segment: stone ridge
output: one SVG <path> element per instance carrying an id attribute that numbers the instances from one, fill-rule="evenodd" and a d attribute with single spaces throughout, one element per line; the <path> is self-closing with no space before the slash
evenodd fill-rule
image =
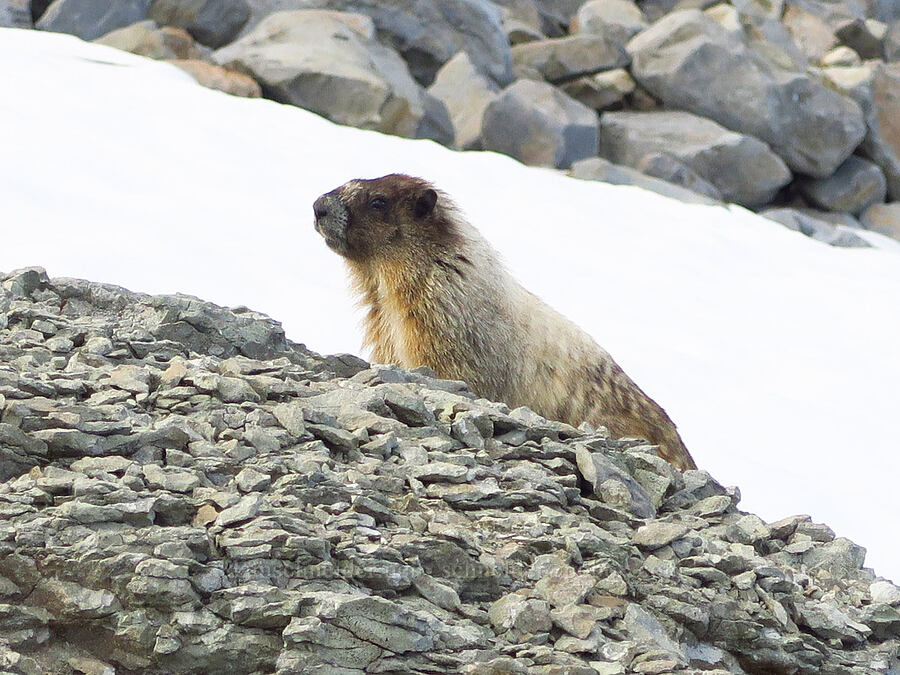
<path id="1" fill-rule="evenodd" d="M 737 509 L 738 490 L 724 488 L 704 471 L 677 472 L 640 441 L 610 439 L 602 430 L 578 429 L 472 396 L 463 383 L 437 380 L 430 373 L 369 365 L 351 356 L 321 357 L 287 341 L 278 323 L 247 309 L 228 310 L 187 296 L 146 296 L 111 286 L 49 277 L 35 267 L 0 276 L 0 673 L 219 673 L 616 675 L 630 673 L 794 673 L 851 674 L 900 673 L 900 589 L 863 567 L 865 550 L 802 515 L 770 524 Z"/>

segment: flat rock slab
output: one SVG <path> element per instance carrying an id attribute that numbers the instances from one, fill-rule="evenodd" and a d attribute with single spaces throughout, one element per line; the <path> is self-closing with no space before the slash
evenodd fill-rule
<path id="1" fill-rule="evenodd" d="M 523 43 L 512 48 L 513 63 L 517 66 L 535 70 L 547 81 L 556 83 L 577 77 L 626 66 L 630 60 L 622 45 L 602 35 L 584 34 L 560 38 Z"/>
<path id="2" fill-rule="evenodd" d="M 276 13 L 267 17 L 252 32 L 213 54 L 218 64 L 250 75 L 261 83 L 266 96 L 313 111 L 339 123 L 406 136 L 414 136 L 425 116 L 424 91 L 411 77 L 405 64 L 398 54 L 377 41 L 373 21 L 364 15 L 322 10 L 297 10 Z"/>
<path id="3" fill-rule="evenodd" d="M 613 112 L 602 115 L 600 126 L 600 154 L 613 162 L 639 168 L 647 157 L 657 154 L 670 155 L 686 165 L 717 189 L 724 200 L 748 206 L 760 205 L 769 202 L 777 191 L 791 180 L 792 174 L 783 161 L 763 142 L 753 137 L 731 131 L 712 121 L 687 112 L 651 112 L 641 113 Z"/>

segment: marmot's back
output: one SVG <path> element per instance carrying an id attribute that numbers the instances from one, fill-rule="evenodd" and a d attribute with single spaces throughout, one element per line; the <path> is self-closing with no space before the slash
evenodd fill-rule
<path id="1" fill-rule="evenodd" d="M 613 435 L 640 437 L 660 446 L 660 455 L 680 469 L 697 468 L 670 419 L 586 333 L 519 285 L 503 268 L 495 251 L 462 217 L 449 198 L 422 179 L 396 174 L 372 180 L 354 180 L 319 198 L 315 204 L 316 228 L 330 247 L 344 257 L 367 312 L 364 332 L 374 360 L 410 368 L 426 364 L 441 377 L 464 380 L 479 395 L 505 402 L 511 406 L 526 405 L 545 417 L 576 425 L 584 421 L 607 427 Z"/>

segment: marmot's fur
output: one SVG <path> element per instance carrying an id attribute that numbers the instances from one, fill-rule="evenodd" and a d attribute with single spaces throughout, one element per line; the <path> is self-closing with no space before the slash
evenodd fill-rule
<path id="1" fill-rule="evenodd" d="M 450 199 L 426 181 L 398 173 L 371 180 L 354 180 L 320 197 L 315 203 L 316 229 L 331 248 L 345 258 L 355 287 L 368 311 L 365 321 L 365 338 L 376 362 L 393 363 L 408 368 L 426 365 L 441 377 L 466 381 L 476 394 L 515 406 L 526 405 L 545 417 L 576 425 L 584 421 L 607 427 L 614 436 L 640 437 L 660 446 L 660 455 L 680 469 L 697 468 L 665 411 L 647 396 L 591 337 L 518 284 L 503 268 L 495 251 L 463 217 Z"/>

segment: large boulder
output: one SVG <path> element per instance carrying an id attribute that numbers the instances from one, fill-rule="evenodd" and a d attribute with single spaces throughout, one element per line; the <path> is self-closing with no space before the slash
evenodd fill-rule
<path id="1" fill-rule="evenodd" d="M 668 155 L 680 161 L 718 189 L 725 200 L 748 206 L 760 205 L 769 202 L 777 191 L 791 180 L 791 173 L 783 161 L 764 143 L 753 137 L 731 131 L 710 120 L 685 112 L 672 111 L 636 113 L 626 112 L 605 113 L 600 120 L 600 155 L 613 162 L 639 168 L 649 155 Z"/>
<path id="2" fill-rule="evenodd" d="M 411 77 L 405 64 L 396 52 L 377 41 L 373 21 L 368 16 L 323 10 L 298 10 L 275 13 L 266 18 L 249 34 L 213 54 L 218 64 L 250 75 L 260 82 L 267 97 L 308 109 L 341 124 L 414 137 L 425 114 L 424 91 Z"/>
<path id="3" fill-rule="evenodd" d="M 327 9 L 368 15 L 374 22 L 380 38 L 403 56 L 413 76 L 424 86 L 430 85 L 440 67 L 461 50 L 466 51 L 480 71 L 503 87 L 512 81 L 512 66 L 508 42 L 503 29 L 500 9 L 488 0 L 247 0 L 251 10 L 250 29 L 273 11 L 289 9 Z"/>
<path id="4" fill-rule="evenodd" d="M 0 27 L 21 28 L 28 29 L 33 28 L 33 21 L 32 19 L 29 0 L 0 0 Z"/>
<path id="5" fill-rule="evenodd" d="M 886 182 L 883 172 L 876 164 L 855 156 L 850 156 L 832 176 L 820 179 L 807 178 L 798 181 L 799 190 L 807 200 L 817 207 L 830 211 L 858 213 L 873 204 L 884 201 L 886 194 Z"/>
<path id="6" fill-rule="evenodd" d="M 818 177 L 830 175 L 853 151 L 866 134 L 861 108 L 852 100 L 827 87 L 819 80 L 806 73 L 783 69 L 765 59 L 759 50 L 747 48 L 739 36 L 730 33 L 714 20 L 697 10 L 684 10 L 669 14 L 628 43 L 634 78 L 668 107 L 683 109 L 714 120 L 726 127 L 764 140 L 794 171 Z"/>
<path id="7" fill-rule="evenodd" d="M 36 23 L 36 29 L 73 34 L 85 40 L 92 40 L 102 36 L 115 29 L 124 27 L 147 18 L 151 0 L 118 0 L 114 2 L 96 2 L 96 0 L 54 0 Z"/>
<path id="8" fill-rule="evenodd" d="M 214 48 L 223 46 L 232 40 L 247 22 L 250 16 L 250 10 L 245 0 L 153 0 L 150 10 L 150 17 L 160 24 L 173 26 L 185 29 L 200 43 Z"/>
<path id="9" fill-rule="evenodd" d="M 598 117 L 596 112 L 571 98 L 552 85 L 534 80 L 519 80 L 502 91 L 498 98 L 489 104 L 484 115 L 482 134 L 483 149 L 497 151 L 514 157 L 527 164 L 564 168 L 568 167 L 575 161 L 596 155 L 598 147 Z"/>
<path id="10" fill-rule="evenodd" d="M 497 97 L 498 87 L 477 69 L 467 52 L 461 51 L 440 69 L 428 92 L 445 105 L 451 120 L 457 146 L 461 149 L 479 149 L 484 112 L 489 104 Z"/>
<path id="11" fill-rule="evenodd" d="M 585 34 L 523 43 L 512 47 L 512 58 L 516 67 L 536 70 L 545 80 L 555 83 L 590 74 L 622 67 L 628 65 L 629 59 L 622 45 L 602 35 Z"/>

